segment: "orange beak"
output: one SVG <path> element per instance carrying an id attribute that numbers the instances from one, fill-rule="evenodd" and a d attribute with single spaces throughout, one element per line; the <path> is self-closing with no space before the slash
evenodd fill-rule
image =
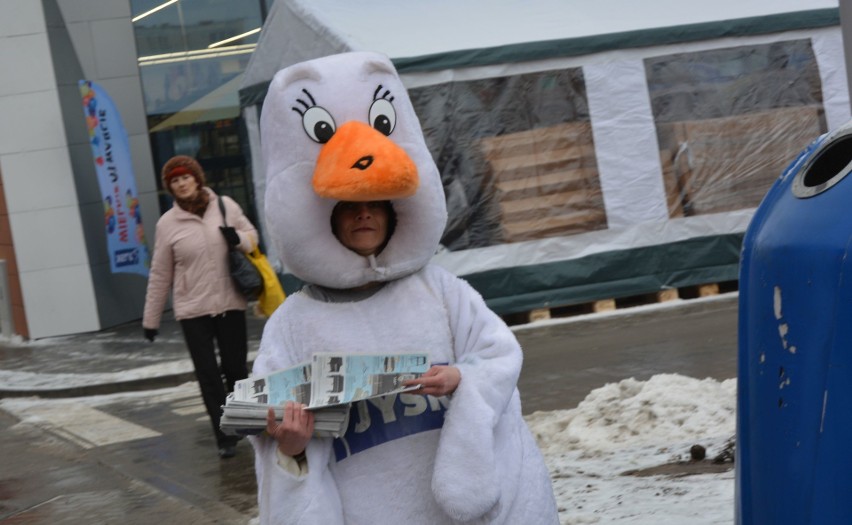
<path id="1" fill-rule="evenodd" d="M 318 157 L 312 181 L 315 192 L 322 197 L 345 201 L 355 201 L 360 202 L 398 199 L 413 196 L 419 185 L 419 178 L 415 164 L 406 152 L 386 136 L 364 123 L 355 121 L 350 121 L 340 126 L 332 137 L 323 147 Z"/>

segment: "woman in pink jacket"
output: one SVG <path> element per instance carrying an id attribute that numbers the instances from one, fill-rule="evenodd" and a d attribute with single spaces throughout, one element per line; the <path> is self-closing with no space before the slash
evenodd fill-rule
<path id="1" fill-rule="evenodd" d="M 222 196 L 228 227 L 224 226 L 217 195 L 205 185 L 204 173 L 197 161 L 187 156 L 177 156 L 167 161 L 162 170 L 163 185 L 174 196 L 175 204 L 157 221 L 155 243 L 147 290 L 143 319 L 144 336 L 151 342 L 156 337 L 170 288 L 175 317 L 180 323 L 191 356 L 205 406 L 215 434 L 220 458 L 234 457 L 237 438 L 223 434 L 219 428 L 221 407 L 236 381 L 247 377 L 247 336 L 245 312 L 247 301 L 235 286 L 229 273 L 227 252 L 231 246 L 248 253 L 257 244 L 257 232 L 238 204 L 228 197 Z M 214 339 L 219 349 L 221 369 L 217 361 Z"/>

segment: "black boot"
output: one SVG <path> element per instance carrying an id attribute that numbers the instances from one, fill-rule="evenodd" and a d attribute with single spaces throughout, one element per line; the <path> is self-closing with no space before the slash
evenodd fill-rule
<path id="1" fill-rule="evenodd" d="M 234 457 L 236 454 L 236 445 L 240 438 L 236 436 L 229 436 L 219 441 L 218 448 L 218 453 L 221 459 L 228 459 Z"/>

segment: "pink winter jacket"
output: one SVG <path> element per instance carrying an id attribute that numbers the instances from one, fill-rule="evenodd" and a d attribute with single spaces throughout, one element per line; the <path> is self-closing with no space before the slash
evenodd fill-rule
<path id="1" fill-rule="evenodd" d="M 229 274 L 227 253 L 228 245 L 219 228 L 223 222 L 216 195 L 213 191 L 205 187 L 210 195 L 210 201 L 203 218 L 188 212 L 176 205 L 161 216 L 156 225 L 155 243 L 147 288 L 142 324 L 144 328 L 159 329 L 162 313 L 168 298 L 169 290 L 172 289 L 174 314 L 177 320 L 224 313 L 229 310 L 246 310 L 247 301 L 236 288 Z M 229 197 L 223 196 L 228 225 L 235 228 L 241 240 L 238 248 L 245 252 L 251 251 L 257 243 L 257 231 L 243 213 L 239 205 Z"/>

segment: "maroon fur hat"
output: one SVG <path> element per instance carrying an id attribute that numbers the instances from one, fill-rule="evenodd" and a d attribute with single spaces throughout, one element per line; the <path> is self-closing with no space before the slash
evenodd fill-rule
<path id="1" fill-rule="evenodd" d="M 171 188 L 169 182 L 172 177 L 183 174 L 192 174 L 200 188 L 205 186 L 205 177 L 203 169 L 197 161 L 191 157 L 183 155 L 179 155 L 173 157 L 166 162 L 161 171 L 163 185 L 165 189 L 171 193 Z"/>

